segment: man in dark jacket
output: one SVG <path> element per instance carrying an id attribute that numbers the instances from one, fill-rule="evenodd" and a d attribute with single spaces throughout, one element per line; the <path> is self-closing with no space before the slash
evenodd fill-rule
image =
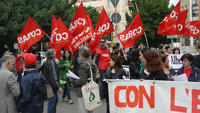
<path id="1" fill-rule="evenodd" d="M 78 70 L 78 76 L 81 78 L 77 80 L 70 79 L 71 81 L 71 83 L 73 83 L 75 87 L 76 94 L 78 98 L 79 109 L 79 113 L 94 113 L 91 111 L 87 111 L 84 106 L 84 101 L 82 95 L 81 87 L 86 84 L 89 78 L 91 78 L 90 70 L 90 66 L 91 66 L 93 74 L 94 79 L 95 78 L 97 69 L 95 65 L 94 65 L 90 59 L 90 49 L 86 47 L 84 47 L 79 50 L 79 56 L 78 61 L 80 65 L 79 69 Z"/>
<path id="2" fill-rule="evenodd" d="M 193 57 L 192 55 L 188 53 L 189 54 L 184 54 L 181 58 L 182 64 L 183 62 L 183 67 L 179 69 L 179 72 L 178 70 L 177 75 L 180 75 L 185 73 L 187 75 L 188 81 L 197 82 L 199 82 L 200 80 L 200 72 L 199 68 L 193 66 L 192 63 Z"/>
<path id="3" fill-rule="evenodd" d="M 53 90 L 54 96 L 54 97 L 48 100 L 48 108 L 47 113 L 56 113 L 56 108 L 58 101 L 58 96 L 57 92 L 62 92 L 62 88 L 60 86 L 59 79 L 59 75 L 57 65 L 55 61 L 55 57 L 56 53 L 54 49 L 49 49 L 48 51 L 47 49 L 46 57 L 47 55 L 47 60 L 43 64 L 41 68 L 42 73 L 46 78 L 48 83 L 49 83 Z"/>
<path id="4" fill-rule="evenodd" d="M 35 55 L 31 53 L 27 53 L 23 55 L 25 56 L 24 57 L 25 67 L 27 70 L 22 74 L 23 76 L 20 82 L 21 93 L 20 96 L 18 105 L 19 109 L 22 113 L 43 113 L 44 102 L 45 92 L 46 94 L 45 82 L 45 78 L 40 73 L 38 69 L 36 69 L 36 64 L 37 60 Z"/>

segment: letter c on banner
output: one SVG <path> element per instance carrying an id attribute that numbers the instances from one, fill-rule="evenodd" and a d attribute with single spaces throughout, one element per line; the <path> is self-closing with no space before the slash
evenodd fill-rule
<path id="1" fill-rule="evenodd" d="M 126 107 L 126 103 L 123 103 L 119 101 L 119 98 L 120 90 L 124 90 L 128 87 L 126 86 L 117 86 L 114 91 L 114 92 L 115 105 L 118 107 Z"/>
<path id="2" fill-rule="evenodd" d="M 63 40 L 67 40 L 68 39 L 68 35 L 65 31 L 63 34 L 62 32 L 62 36 Z"/>
<path id="3" fill-rule="evenodd" d="M 41 30 L 39 29 L 34 30 L 36 31 L 36 35 L 38 36 L 41 35 Z"/>
<path id="4" fill-rule="evenodd" d="M 62 35 L 59 33 L 57 34 L 56 35 L 56 41 L 60 41 L 62 39 Z"/>

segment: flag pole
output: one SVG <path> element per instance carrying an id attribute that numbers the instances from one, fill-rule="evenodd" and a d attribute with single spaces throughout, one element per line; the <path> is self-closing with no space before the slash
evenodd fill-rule
<path id="1" fill-rule="evenodd" d="M 147 46 L 149 49 L 149 45 L 146 33 L 145 31 L 144 34 Z M 139 10 L 137 5 L 136 0 L 134 1 L 137 12 L 139 13 Z"/>

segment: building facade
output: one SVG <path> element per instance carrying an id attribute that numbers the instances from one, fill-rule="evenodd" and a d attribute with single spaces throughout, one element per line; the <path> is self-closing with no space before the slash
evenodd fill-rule
<path id="1" fill-rule="evenodd" d="M 125 14 L 128 13 L 129 10 L 128 5 L 128 0 L 119 0 L 119 4 L 118 2 L 116 9 L 114 6 L 115 5 L 113 5 L 111 0 L 78 0 L 76 4 L 77 5 L 78 5 L 82 2 L 85 7 L 92 6 L 90 7 L 95 7 L 98 12 L 101 12 L 101 9 L 104 7 L 111 21 L 113 21 L 111 17 L 112 17 L 113 13 L 117 12 L 118 13 L 120 14 L 121 18 L 119 23 L 115 23 L 113 22 L 114 27 L 115 31 L 113 34 L 114 39 L 114 43 L 119 43 L 119 41 L 117 37 L 116 38 L 116 34 L 123 32 L 126 29 L 127 23 L 126 19 Z"/>

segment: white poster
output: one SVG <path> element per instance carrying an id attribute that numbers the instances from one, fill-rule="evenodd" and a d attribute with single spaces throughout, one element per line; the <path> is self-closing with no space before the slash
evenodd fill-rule
<path id="1" fill-rule="evenodd" d="M 108 80 L 109 92 L 110 112 L 113 113 L 200 113 L 200 83 L 196 82 L 184 82 L 162 81 L 153 81 L 121 80 Z"/>
<path id="2" fill-rule="evenodd" d="M 173 68 L 173 69 L 177 69 L 176 70 L 181 68 L 182 67 L 182 63 L 181 58 L 183 55 L 184 54 L 171 54 L 168 56 L 169 62 L 169 66 Z"/>

